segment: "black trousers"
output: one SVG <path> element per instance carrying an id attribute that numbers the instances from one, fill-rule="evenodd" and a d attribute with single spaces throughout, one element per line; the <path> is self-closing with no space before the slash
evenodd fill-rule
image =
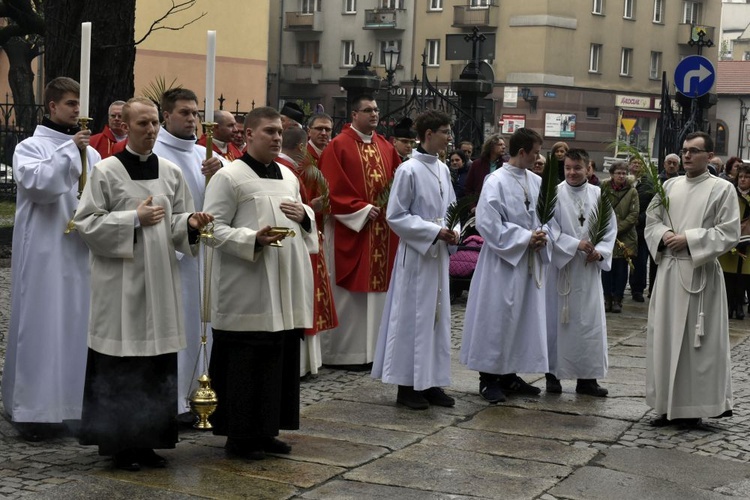
<path id="1" fill-rule="evenodd" d="M 122 451 L 138 448 L 163 449 L 174 448 L 178 438 L 178 429 L 176 419 L 177 381 L 177 354 L 173 353 L 156 356 L 138 357 L 118 357 L 106 355 L 89 349 L 88 353 L 82 414 L 80 443 L 86 445 L 99 445 L 99 455 L 113 455 Z"/>
<path id="2" fill-rule="evenodd" d="M 218 402 L 217 410 L 210 419 L 215 434 L 237 439 L 254 439 L 278 435 L 280 429 L 294 430 L 299 428 L 300 380 L 299 374 L 301 329 L 273 332 L 238 332 L 213 329 L 213 344 L 209 369 L 212 385 L 217 394 Z"/>

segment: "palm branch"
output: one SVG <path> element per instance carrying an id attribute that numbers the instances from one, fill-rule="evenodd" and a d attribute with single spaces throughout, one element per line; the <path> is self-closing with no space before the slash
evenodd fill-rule
<path id="1" fill-rule="evenodd" d="M 387 185 L 383 187 L 376 200 L 377 207 L 383 208 L 387 207 L 392 186 L 393 180 L 392 178 Z"/>
<path id="2" fill-rule="evenodd" d="M 171 83 L 167 84 L 165 76 L 156 76 L 154 81 L 150 82 L 142 91 L 142 95 L 154 102 L 160 108 L 162 96 L 167 90 L 174 88 L 181 88 L 182 84 L 175 85 L 177 78 L 174 78 Z"/>
<path id="3" fill-rule="evenodd" d="M 646 157 L 634 146 L 622 142 L 616 141 L 610 145 L 611 148 L 626 152 L 631 159 L 635 158 L 641 162 L 645 169 L 645 174 L 651 185 L 652 193 L 657 200 L 653 207 L 663 206 L 668 218 L 670 229 L 674 227 L 669 210 L 669 198 L 659 177 L 658 165 L 650 161 L 650 154 L 648 150 L 645 152 Z"/>
<path id="4" fill-rule="evenodd" d="M 314 183 L 317 188 L 317 194 L 322 198 L 321 213 L 325 214 L 329 212 L 330 207 L 329 190 L 329 186 L 327 181 L 320 170 L 317 166 L 317 162 L 310 152 L 306 150 L 306 159 L 303 164 L 302 173 L 306 184 Z"/>
<path id="5" fill-rule="evenodd" d="M 471 209 L 477 202 L 479 197 L 475 193 L 464 197 L 451 203 L 448 208 L 445 217 L 445 222 L 448 229 L 453 230 L 462 220 L 466 220 Z"/>
<path id="6" fill-rule="evenodd" d="M 597 203 L 590 213 L 588 230 L 590 243 L 595 246 L 603 240 L 609 228 L 612 212 L 612 207 L 609 198 L 604 191 L 599 196 Z"/>
<path id="7" fill-rule="evenodd" d="M 542 226 L 549 222 L 554 217 L 555 207 L 557 200 L 558 168 L 558 159 L 552 154 L 548 154 L 547 163 L 542 175 L 542 182 L 536 208 L 540 223 Z"/>

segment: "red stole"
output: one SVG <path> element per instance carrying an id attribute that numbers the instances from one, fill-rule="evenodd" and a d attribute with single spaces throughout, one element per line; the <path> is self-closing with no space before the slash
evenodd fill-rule
<path id="1" fill-rule="evenodd" d="M 242 153 L 231 141 L 226 143 L 227 145 L 227 152 L 225 153 L 220 150 L 216 144 L 212 142 L 212 150 L 219 155 L 231 162 L 241 157 Z M 196 142 L 196 144 L 206 147 L 207 142 L 207 138 L 205 132 Z"/>

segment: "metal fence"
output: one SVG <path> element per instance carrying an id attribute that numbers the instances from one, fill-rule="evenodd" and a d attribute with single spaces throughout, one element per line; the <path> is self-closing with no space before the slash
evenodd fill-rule
<path id="1" fill-rule="evenodd" d="M 9 94 L 6 94 L 4 102 L 0 102 L 0 199 L 15 199 L 16 189 L 12 171 L 12 161 L 16 145 L 21 141 L 32 135 L 37 124 L 41 123 L 44 112 L 44 105 L 26 105 L 14 104 Z"/>

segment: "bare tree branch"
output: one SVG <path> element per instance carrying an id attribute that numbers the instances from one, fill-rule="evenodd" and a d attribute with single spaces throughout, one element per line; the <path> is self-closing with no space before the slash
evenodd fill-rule
<path id="1" fill-rule="evenodd" d="M 161 25 L 162 22 L 170 16 L 187 10 L 194 6 L 196 0 L 186 0 L 181 3 L 177 4 L 172 0 L 172 7 L 168 9 L 166 13 L 154 21 L 144 35 L 134 43 L 137 45 L 141 43 L 154 32 L 160 30 L 178 31 L 197 21 L 208 14 L 204 11 L 197 17 L 179 26 L 173 26 Z"/>

